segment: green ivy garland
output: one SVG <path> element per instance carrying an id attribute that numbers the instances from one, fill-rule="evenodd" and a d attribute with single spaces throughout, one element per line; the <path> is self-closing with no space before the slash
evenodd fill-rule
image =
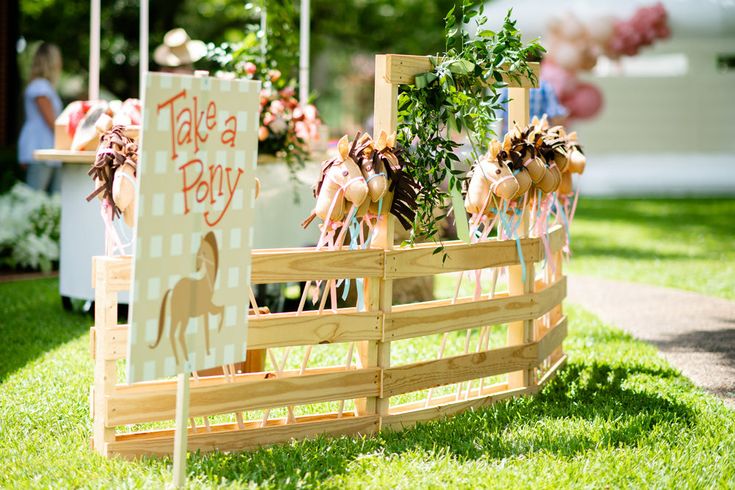
<path id="1" fill-rule="evenodd" d="M 487 150 L 493 137 L 492 125 L 498 118 L 495 114 L 503 109 L 500 91 L 505 86 L 504 77 L 516 80 L 525 77 L 534 78 L 534 72 L 527 62 L 538 59 L 544 50 L 536 40 L 524 45 L 510 10 L 506 16 L 501 30 L 494 32 L 483 27 L 487 22 L 482 5 L 478 6 L 467 0 L 457 8 L 452 8 L 445 17 L 446 52 L 433 58 L 434 70 L 416 77 L 415 84 L 401 87 L 398 104 L 398 138 L 407 152 L 406 158 L 409 163 L 405 170 L 421 185 L 417 200 L 417 212 L 408 244 L 420 240 L 435 240 L 438 222 L 446 216 L 450 194 L 440 186 L 449 174 L 449 188 L 460 191 L 472 162 Z M 473 149 L 469 157 L 463 163 L 454 151 L 461 145 L 452 139 L 452 133 L 466 135 Z M 463 27 L 471 22 L 475 23 L 476 31 L 473 37 Z"/>

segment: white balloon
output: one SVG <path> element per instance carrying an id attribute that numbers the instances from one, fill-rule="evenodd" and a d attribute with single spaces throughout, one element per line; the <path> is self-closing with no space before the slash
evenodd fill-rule
<path id="1" fill-rule="evenodd" d="M 579 69 L 582 61 L 582 53 L 579 46 L 575 43 L 571 42 L 563 42 L 558 44 L 553 52 L 550 52 L 550 55 L 559 66 L 571 71 L 575 71 Z"/>
<path id="2" fill-rule="evenodd" d="M 613 34 L 614 26 L 614 18 L 609 16 L 605 16 L 601 17 L 594 17 L 587 22 L 587 30 L 590 38 L 598 44 L 601 45 L 605 45 Z"/>

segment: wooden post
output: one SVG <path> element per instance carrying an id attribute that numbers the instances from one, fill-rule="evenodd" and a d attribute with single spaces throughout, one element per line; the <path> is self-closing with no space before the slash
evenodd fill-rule
<path id="1" fill-rule="evenodd" d="M 112 394 L 117 381 L 117 375 L 116 362 L 107 355 L 106 346 L 111 343 L 110 336 L 111 329 L 117 327 L 117 292 L 110 289 L 109 259 L 102 257 L 93 257 L 93 286 L 95 290 L 95 344 L 94 351 L 95 355 L 93 401 L 93 445 L 95 450 L 101 454 L 107 455 L 107 443 L 115 441 L 115 428 L 106 426 L 107 396 Z"/>
<path id="2" fill-rule="evenodd" d="M 525 87 L 509 87 L 508 92 L 509 101 L 508 106 L 508 130 L 510 131 L 515 123 L 522 128 L 526 127 L 530 121 L 530 89 Z M 525 281 L 523 277 L 523 267 L 519 265 L 509 267 L 509 291 L 511 295 L 530 293 L 534 291 L 534 280 L 535 274 L 533 262 L 526 262 Z M 507 339 L 508 345 L 520 344 L 534 341 L 534 319 L 525 321 L 513 322 L 508 325 L 508 332 Z M 512 389 L 534 385 L 533 370 L 529 369 L 508 374 L 508 387 Z M 529 232 L 529 212 L 525 210 L 518 232 L 520 238 L 528 237 Z"/>
<path id="3" fill-rule="evenodd" d="M 374 123 L 374 135 L 379 135 L 382 130 L 389 134 L 395 131 L 397 126 L 397 106 L 398 86 L 388 81 L 387 74 L 389 55 L 376 55 L 375 62 Z M 384 315 L 388 315 L 392 308 L 392 280 L 381 278 L 370 278 L 366 283 L 365 289 L 366 295 L 366 306 L 369 311 L 382 311 Z M 368 341 L 359 343 L 358 350 L 363 367 L 376 366 L 385 369 L 390 368 L 390 342 L 380 341 Z M 392 250 L 394 241 L 394 217 L 389 213 L 392 195 L 385 195 L 383 205 L 383 213 L 377 225 L 377 235 L 370 247 L 386 250 Z M 363 404 L 358 404 L 358 413 L 375 413 L 382 418 L 389 414 L 390 398 L 382 398 L 382 379 L 381 382 L 381 396 L 373 399 L 369 399 Z"/>
<path id="4" fill-rule="evenodd" d="M 190 373 L 185 371 L 177 375 L 177 388 L 176 411 L 173 458 L 173 480 L 175 488 L 180 488 L 184 486 L 186 481 L 186 464 L 188 433 L 189 393 L 190 377 Z"/>

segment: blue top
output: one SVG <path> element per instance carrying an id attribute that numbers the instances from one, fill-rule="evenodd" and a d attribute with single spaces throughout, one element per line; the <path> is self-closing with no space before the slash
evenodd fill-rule
<path id="1" fill-rule="evenodd" d="M 540 119 L 545 113 L 550 120 L 551 118 L 567 116 L 568 112 L 566 108 L 559 103 L 553 88 L 546 80 L 540 80 L 539 87 L 530 89 L 529 98 L 529 110 L 531 119 L 536 116 Z M 503 89 L 500 99 L 504 105 L 504 111 L 503 118 L 506 119 L 508 94 L 507 89 Z"/>
<path id="2" fill-rule="evenodd" d="M 52 104 L 55 119 L 62 111 L 62 102 L 51 83 L 46 78 L 36 78 L 29 83 L 24 92 L 24 99 L 25 121 L 20 133 L 18 145 L 18 162 L 26 164 L 43 163 L 60 166 L 60 162 L 38 162 L 33 159 L 33 150 L 54 148 L 54 137 L 53 130 L 48 126 L 41 113 L 35 99 L 41 96 L 47 97 Z"/>

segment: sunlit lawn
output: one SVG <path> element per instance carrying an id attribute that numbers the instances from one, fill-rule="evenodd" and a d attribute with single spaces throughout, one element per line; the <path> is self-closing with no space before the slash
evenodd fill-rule
<path id="1" fill-rule="evenodd" d="M 655 349 L 601 323 L 586 312 L 570 307 L 570 335 L 566 343 L 570 362 L 560 376 L 535 397 L 504 402 L 490 408 L 423 425 L 400 433 L 385 432 L 376 437 L 321 439 L 285 444 L 251 453 L 192 455 L 189 462 L 189 480 L 194 487 L 322 487 L 333 488 L 518 487 L 555 488 L 567 486 L 612 487 L 728 487 L 735 479 L 735 417 L 718 399 L 700 392 L 656 355 Z M 170 460 L 148 459 L 134 462 L 102 458 L 90 450 L 89 387 L 92 381 L 92 365 L 88 351 L 88 318 L 60 310 L 55 279 L 0 284 L 0 335 L 0 467 L 0 488 L 45 487 L 158 488 L 170 483 Z M 411 359 L 416 353 L 408 348 L 394 355 Z M 452 336 L 456 348 L 464 342 L 464 332 Z M 323 362 L 343 363 L 343 354 L 337 355 Z M 435 344 L 415 349 L 435 349 Z"/>
<path id="2" fill-rule="evenodd" d="M 735 199 L 612 200 L 602 199 L 581 199 L 573 226 L 572 241 L 573 256 L 568 270 L 575 273 L 653 284 L 695 291 L 705 294 L 735 300 Z"/>

